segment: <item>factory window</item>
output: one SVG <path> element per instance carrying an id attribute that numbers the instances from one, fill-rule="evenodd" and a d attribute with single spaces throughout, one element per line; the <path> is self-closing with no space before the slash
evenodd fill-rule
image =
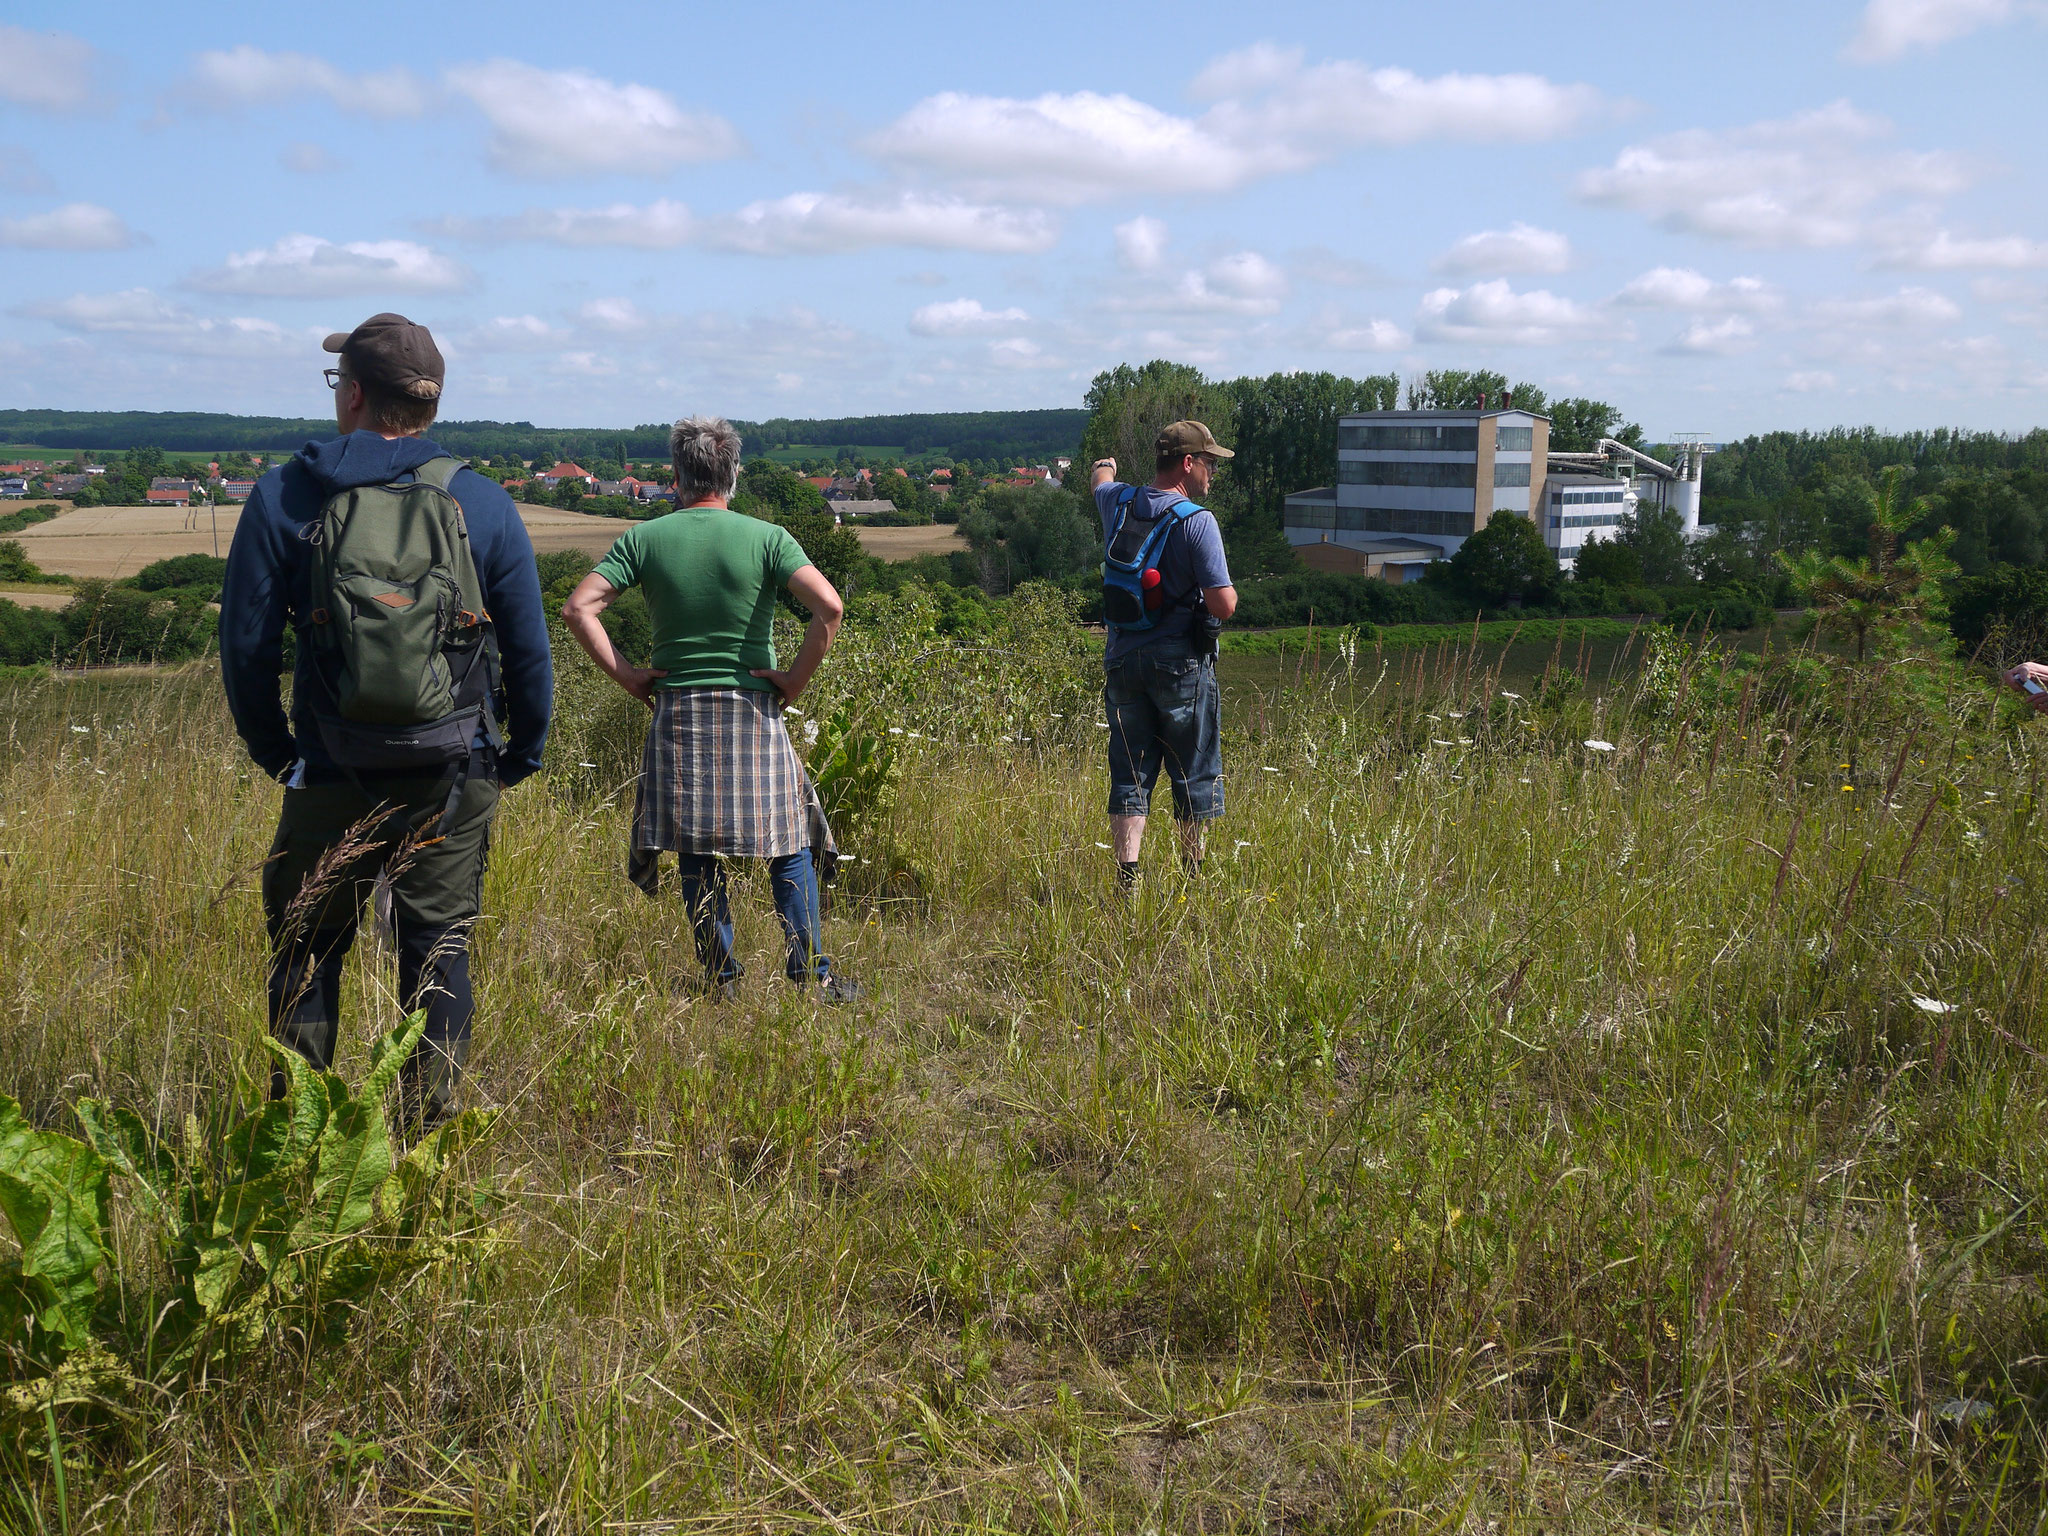
<path id="1" fill-rule="evenodd" d="M 1533 451 L 1533 427 L 1522 427 L 1502 426 L 1497 429 L 1497 448 L 1501 451 Z"/>
<path id="2" fill-rule="evenodd" d="M 1473 462 L 1453 463 L 1407 461 L 1348 461 L 1340 461 L 1338 478 L 1341 483 L 1442 489 L 1469 489 L 1475 486 L 1476 466 Z"/>
<path id="3" fill-rule="evenodd" d="M 1625 520 L 1620 514 L 1592 514 L 1590 515 L 1568 515 L 1562 518 L 1562 526 L 1568 528 L 1617 527 Z M 1553 523 L 1560 521 L 1553 518 Z"/>
<path id="4" fill-rule="evenodd" d="M 1331 529 L 1335 527 L 1335 506 L 1331 503 L 1313 503 L 1301 504 L 1289 502 L 1285 505 L 1284 522 L 1286 526 L 1313 529 Z"/>
<path id="5" fill-rule="evenodd" d="M 1620 489 L 1587 491 L 1573 490 L 1553 494 L 1553 504 L 1617 504 L 1623 501 L 1626 492 Z"/>
<path id="6" fill-rule="evenodd" d="M 1470 536 L 1474 530 L 1474 517 L 1472 513 L 1388 508 L 1361 508 L 1364 527 L 1373 533 L 1460 537 Z"/>
<path id="7" fill-rule="evenodd" d="M 1497 462 L 1494 466 L 1493 483 L 1495 487 L 1526 487 L 1530 485 L 1531 467 L 1529 463 L 1506 463 Z"/>
<path id="8" fill-rule="evenodd" d="M 1339 427 L 1338 444 L 1339 449 L 1372 450 L 1472 452 L 1477 450 L 1477 425 L 1412 424 L 1346 425 Z"/>

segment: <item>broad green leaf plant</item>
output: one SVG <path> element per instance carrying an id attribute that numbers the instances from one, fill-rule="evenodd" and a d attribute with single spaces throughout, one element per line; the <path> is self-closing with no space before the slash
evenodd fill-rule
<path id="1" fill-rule="evenodd" d="M 6 1384 L 8 1418 L 119 1383 L 203 1377 L 264 1340 L 324 1341 L 381 1285 L 452 1258 L 462 1241 L 485 1232 L 479 1203 L 462 1200 L 448 1178 L 451 1163 L 487 1131 L 489 1115 L 469 1110 L 400 1151 L 395 1145 L 383 1102 L 425 1027 L 425 1013 L 416 1013 L 373 1046 L 370 1070 L 356 1089 L 269 1039 L 264 1043 L 288 1077 L 284 1098 L 222 1117 L 211 1130 L 189 1115 L 175 1151 L 132 1110 L 85 1098 L 74 1107 L 85 1139 L 33 1128 L 14 1100 L 0 1093 L 0 1208 L 21 1252 L 0 1261 L 0 1380 Z M 146 1249 L 114 1242 L 112 1197 L 117 1190 L 147 1238 Z"/>

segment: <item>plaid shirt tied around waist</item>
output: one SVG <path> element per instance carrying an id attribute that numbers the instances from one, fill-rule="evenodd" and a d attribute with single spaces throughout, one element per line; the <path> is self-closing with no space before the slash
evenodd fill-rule
<path id="1" fill-rule="evenodd" d="M 660 851 L 776 859 L 812 847 L 821 878 L 829 878 L 838 854 L 813 785 L 784 727 L 780 695 L 770 691 L 723 687 L 656 689 L 655 709 L 646 738 L 634 812 L 628 874 L 649 895 L 657 889 Z"/>

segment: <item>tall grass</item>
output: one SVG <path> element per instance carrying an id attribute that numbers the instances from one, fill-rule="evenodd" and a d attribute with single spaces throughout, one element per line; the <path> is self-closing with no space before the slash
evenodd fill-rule
<path id="1" fill-rule="evenodd" d="M 1163 838 L 1136 902 L 1118 899 L 1102 840 L 1105 784 L 1084 651 L 1028 626 L 977 658 L 933 657 L 910 634 L 850 639 L 809 708 L 851 707 L 901 753 L 896 800 L 850 840 L 856 858 L 827 929 L 837 962 L 872 988 L 860 1009 L 823 1011 L 781 987 L 765 889 L 737 900 L 752 978 L 736 1006 L 697 1000 L 683 915 L 623 881 L 633 715 L 603 712 L 571 669 L 561 768 L 506 798 L 486 892 L 473 1094 L 500 1105 L 501 1242 L 363 1315 L 344 1346 L 161 1401 L 73 1405 L 52 1420 L 71 1531 L 227 1529 L 1114 1531 L 2039 1530 L 2043 1505 L 2044 1237 L 2041 747 L 1989 694 L 1939 670 L 1912 685 L 1639 646 L 1608 689 L 1565 641 L 1523 699 L 1502 694 L 1493 648 L 1339 656 L 1241 709 L 1227 742 L 1229 808 L 1200 881 L 1182 882 Z M 77 1094 L 108 1096 L 172 1125 L 206 1097 L 254 1090 L 263 954 L 254 884 L 279 792 L 245 768 L 205 671 L 124 681 L 37 681 L 0 695 L 0 1082 L 48 1122 Z M 0 1448 L 18 1527 L 58 1529 L 56 1466 L 42 1442 Z M 396 1020 L 392 958 L 368 947 L 352 970 L 350 1050 Z"/>

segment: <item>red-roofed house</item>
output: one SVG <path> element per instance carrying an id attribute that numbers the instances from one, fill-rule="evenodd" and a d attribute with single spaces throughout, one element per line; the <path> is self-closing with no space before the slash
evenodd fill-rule
<path id="1" fill-rule="evenodd" d="M 537 477 L 552 487 L 557 487 L 565 480 L 581 480 L 588 487 L 595 487 L 596 478 L 577 465 L 567 462 L 557 464 Z"/>
<path id="2" fill-rule="evenodd" d="M 144 492 L 146 502 L 153 504 L 166 504 L 189 505 L 191 493 L 184 490 L 152 489 Z"/>

